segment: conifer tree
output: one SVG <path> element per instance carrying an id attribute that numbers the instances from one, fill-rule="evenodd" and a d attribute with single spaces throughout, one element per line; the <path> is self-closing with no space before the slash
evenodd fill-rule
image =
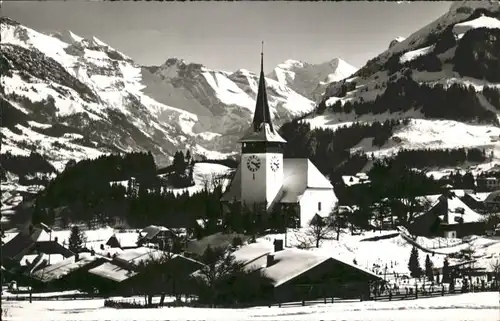
<path id="1" fill-rule="evenodd" d="M 431 260 L 430 259 L 429 255 L 427 253 L 425 264 L 425 273 L 429 281 L 434 281 L 433 266 L 433 264 Z"/>
<path id="2" fill-rule="evenodd" d="M 77 253 L 81 251 L 86 240 L 86 237 L 82 231 L 80 231 L 79 227 L 75 225 L 71 229 L 71 233 L 69 239 L 69 248 L 72 252 Z"/>
<path id="3" fill-rule="evenodd" d="M 410 256 L 408 266 L 410 273 L 411 276 L 417 278 L 421 276 L 421 269 L 419 261 L 419 257 L 418 250 L 414 247 L 413 246 Z"/>
<path id="4" fill-rule="evenodd" d="M 448 258 L 445 258 L 443 263 L 442 274 L 442 283 L 449 283 L 450 281 L 450 272 L 449 263 L 447 259 Z"/>

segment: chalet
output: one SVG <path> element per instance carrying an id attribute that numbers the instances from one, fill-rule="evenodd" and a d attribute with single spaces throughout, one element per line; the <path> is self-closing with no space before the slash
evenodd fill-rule
<path id="1" fill-rule="evenodd" d="M 477 177 L 477 184 L 479 188 L 485 189 L 490 191 L 497 190 L 500 188 L 500 178 L 496 177 Z"/>
<path id="2" fill-rule="evenodd" d="M 259 242 L 243 246 L 232 254 L 236 261 L 242 262 L 247 269 L 259 271 L 272 281 L 274 301 L 285 302 L 303 300 L 309 300 L 328 297 L 359 298 L 368 295 L 369 283 L 383 281 L 380 277 L 373 273 L 360 267 L 330 256 L 324 256 L 312 251 L 290 248 L 283 248 L 283 240 L 275 240 L 274 244 L 270 242 Z"/>
<path id="3" fill-rule="evenodd" d="M 56 237 L 52 237 L 52 232 L 42 225 L 33 226 L 31 224 L 28 228 L 20 232 L 12 239 L 1 247 L 3 264 L 8 268 L 18 266 L 28 265 L 41 253 L 47 254 L 49 258 L 49 264 L 58 262 L 75 254 L 59 243 Z"/>
<path id="4" fill-rule="evenodd" d="M 135 286 L 135 278 L 139 273 L 135 271 L 133 266 L 115 261 L 108 261 L 110 262 L 105 262 L 93 268 L 88 270 L 87 280 L 98 290 L 100 294 L 110 294 L 131 295 L 138 292 L 138 286 Z"/>
<path id="5" fill-rule="evenodd" d="M 250 237 L 243 234 L 239 234 L 235 233 L 227 234 L 219 232 L 211 235 L 206 236 L 199 240 L 192 240 L 188 242 L 186 247 L 185 252 L 190 255 L 202 255 L 208 246 L 215 247 L 229 247 L 233 245 L 235 238 L 239 238 L 243 242 L 247 241 Z"/>
<path id="6" fill-rule="evenodd" d="M 169 253 L 159 250 L 142 247 L 138 247 L 140 248 L 124 250 L 113 257 L 111 261 L 104 263 L 89 270 L 89 281 L 102 293 L 120 295 L 140 294 L 146 285 L 159 280 L 167 276 L 168 278 L 165 286 L 169 289 L 170 293 L 175 293 L 180 288 L 179 283 L 183 282 L 189 274 L 201 268 L 204 264 L 178 254 Z M 147 263 L 154 260 L 160 264 L 159 268 L 152 265 L 148 266 Z"/>
<path id="7" fill-rule="evenodd" d="M 437 200 L 432 204 L 428 210 L 415 216 L 414 220 L 410 223 L 409 230 L 412 234 L 420 236 L 442 236 L 452 238 L 463 237 L 469 235 L 484 235 L 486 227 L 483 221 L 483 216 L 470 208 L 453 193 L 440 195 Z"/>
<path id="8" fill-rule="evenodd" d="M 365 173 L 357 173 L 357 174 L 353 176 L 349 175 L 342 176 L 342 179 L 345 186 L 351 186 L 361 184 L 370 184 L 371 182 L 367 174 Z"/>
<path id="9" fill-rule="evenodd" d="M 233 178 L 221 199 L 223 211 L 229 212 L 232 205 L 236 203 L 247 207 L 255 212 L 257 206 L 268 213 L 277 208 L 287 213 L 286 221 L 288 226 L 307 226 L 314 215 L 318 214 L 324 217 L 328 215 L 338 200 L 329 181 L 308 158 L 284 158 L 283 154 L 286 141 L 279 134 L 273 123 L 267 97 L 262 54 L 261 59 L 261 69 L 255 110 L 251 126 L 239 141 L 241 145 L 241 162 L 238 166 Z"/>
<path id="10" fill-rule="evenodd" d="M 106 241 L 105 245 L 110 247 L 111 248 L 129 249 L 138 247 L 137 243 L 139 235 L 138 233 L 115 233 Z"/>
<path id="11" fill-rule="evenodd" d="M 29 271 L 26 271 L 23 276 L 29 280 L 32 287 L 37 290 L 52 291 L 78 289 L 85 291 L 92 291 L 92 287 L 86 277 L 86 272 L 90 269 L 105 262 L 105 258 L 92 255 L 77 254 L 57 263 L 37 270 L 33 272 Z"/>
<path id="12" fill-rule="evenodd" d="M 491 213 L 500 213 L 500 190 L 499 190 L 491 192 L 485 199 L 484 202 L 486 210 Z"/>
<path id="13" fill-rule="evenodd" d="M 459 198 L 468 206 L 473 210 L 479 213 L 484 213 L 487 211 L 485 203 L 485 201 L 487 197 L 490 193 L 487 192 L 483 193 L 478 193 L 470 191 L 471 192 L 465 192 L 463 196 Z"/>
<path id="14" fill-rule="evenodd" d="M 171 239 L 175 236 L 173 231 L 167 227 L 151 225 L 142 230 L 140 233 L 139 245 L 147 243 L 160 244 L 160 242 L 166 242 Z"/>

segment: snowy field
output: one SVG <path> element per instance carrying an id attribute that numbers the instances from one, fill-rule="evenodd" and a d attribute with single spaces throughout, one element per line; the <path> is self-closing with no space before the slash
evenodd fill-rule
<path id="1" fill-rule="evenodd" d="M 407 241 L 408 237 L 404 238 L 398 230 L 370 231 L 364 232 L 359 235 L 351 235 L 346 231 L 341 231 L 339 241 L 336 240 L 336 233 L 331 233 L 328 238 L 322 241 L 319 248 L 314 248 L 314 241 L 307 233 L 307 229 L 299 229 L 287 232 L 286 245 L 293 247 L 305 242 L 312 246 L 311 251 L 316 251 L 321 254 L 328 255 L 351 264 L 356 261 L 357 265 L 380 275 L 386 274 L 387 276 L 395 274 L 401 275 L 409 273 L 407 264 L 413 244 Z M 443 262 L 446 256 L 452 253 L 457 253 L 469 247 L 475 250 L 473 257 L 477 260 L 476 267 L 480 266 L 489 269 L 491 264 L 500 259 L 500 238 L 476 236 L 471 236 L 468 240 L 418 237 L 416 242 L 420 245 L 418 249 L 420 266 L 425 266 L 425 260 L 428 253 L 435 268 L 443 267 Z M 256 240 L 260 242 L 271 242 L 276 238 L 285 239 L 285 234 L 271 234 Z M 375 240 L 370 239 L 387 235 L 387 238 Z"/>
<path id="2" fill-rule="evenodd" d="M 172 192 L 177 195 L 186 192 L 191 195 L 198 192 L 202 191 L 205 187 L 212 191 L 219 183 L 223 183 L 223 188 L 226 188 L 230 181 L 229 179 L 223 179 L 219 177 L 229 174 L 232 170 L 232 169 L 224 165 L 217 164 L 213 163 L 207 163 L 199 162 L 194 165 L 193 171 L 193 175 L 194 185 L 186 188 L 167 188 L 167 190 Z M 129 186 L 128 185 L 128 180 L 110 182 L 110 184 L 119 184 L 125 187 Z"/>
<path id="3" fill-rule="evenodd" d="M 252 320 L 358 320 L 387 321 L 391 320 L 406 321 L 420 321 L 424 320 L 455 321 L 467 320 L 490 321 L 496 321 L 500 319 L 499 301 L 499 294 L 492 292 L 487 293 L 475 293 L 408 301 L 390 302 L 353 302 L 291 307 L 262 307 L 238 309 L 178 308 L 142 309 L 121 309 L 103 308 L 104 300 L 36 301 L 32 303 L 25 301 L 9 301 L 3 302 L 4 320 L 62 320 L 159 320 L 229 320 L 233 321 Z"/>

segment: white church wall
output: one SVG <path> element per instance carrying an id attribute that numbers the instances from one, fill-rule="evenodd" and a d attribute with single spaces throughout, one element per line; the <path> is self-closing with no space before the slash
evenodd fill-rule
<path id="1" fill-rule="evenodd" d="M 257 203 L 262 203 L 267 200 L 269 206 L 272 202 L 280 189 L 283 181 L 283 155 L 280 153 L 256 153 L 254 154 L 243 154 L 241 161 L 241 195 L 242 201 L 248 204 Z M 247 160 L 252 156 L 258 158 L 261 166 L 253 172 L 247 168 Z M 271 163 L 275 157 L 278 159 L 279 165 L 276 171 L 271 170 Z"/>
<path id="2" fill-rule="evenodd" d="M 261 153 L 259 154 L 243 154 L 241 160 L 241 200 L 245 203 L 250 204 L 263 202 L 266 198 L 266 192 L 265 183 L 266 185 L 267 157 L 265 153 Z M 257 170 L 253 172 L 248 168 L 247 163 L 248 159 L 252 156 L 258 157 L 260 166 Z"/>
<path id="3" fill-rule="evenodd" d="M 300 199 L 299 203 L 300 207 L 300 215 L 301 227 L 309 226 L 309 223 L 316 213 L 323 217 L 327 217 L 331 212 L 333 208 L 336 204 L 338 200 L 333 190 L 307 189 L 304 193 Z"/>

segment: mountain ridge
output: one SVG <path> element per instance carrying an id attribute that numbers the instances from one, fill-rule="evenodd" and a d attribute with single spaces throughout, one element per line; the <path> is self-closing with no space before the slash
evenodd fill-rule
<path id="1" fill-rule="evenodd" d="M 374 158 L 388 156 L 403 148 L 466 148 L 479 147 L 493 153 L 492 164 L 500 162 L 500 76 L 500 45 L 500 30 L 494 21 L 500 22 L 500 7 L 497 1 L 484 3 L 470 2 L 453 3 L 448 12 L 404 39 L 399 39 L 390 48 L 369 61 L 350 77 L 328 85 L 316 112 L 304 119 L 315 128 L 337 128 L 350 125 L 356 122 L 368 123 L 393 119 L 409 119 L 407 125 L 398 127 L 384 146 L 374 146 L 365 140 L 360 142 L 357 150 L 373 153 Z M 483 16 L 491 17 L 485 20 Z"/>

